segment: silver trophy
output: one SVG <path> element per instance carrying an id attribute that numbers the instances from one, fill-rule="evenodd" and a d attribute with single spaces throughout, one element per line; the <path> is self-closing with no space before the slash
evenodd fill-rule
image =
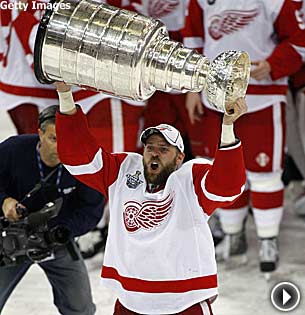
<path id="1" fill-rule="evenodd" d="M 56 0 L 51 1 L 42 19 L 36 36 L 34 60 L 36 77 L 42 83 L 51 83 L 59 81 L 112 95 L 117 97 L 139 101 L 148 99 L 156 90 L 167 91 L 173 90 L 198 92 L 204 90 L 210 104 L 222 111 L 226 112 L 226 105 L 245 95 L 250 73 L 250 62 L 248 54 L 242 51 L 227 51 L 219 55 L 211 64 L 207 58 L 199 54 L 194 50 L 186 48 L 180 43 L 170 40 L 165 25 L 160 21 L 132 12 L 101 3 L 96 0 Z"/>

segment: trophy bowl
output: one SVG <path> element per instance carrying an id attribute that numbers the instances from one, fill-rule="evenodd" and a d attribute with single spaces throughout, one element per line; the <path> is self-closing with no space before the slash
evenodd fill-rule
<path id="1" fill-rule="evenodd" d="M 227 114 L 231 114 L 227 109 L 228 105 L 233 104 L 238 98 L 246 96 L 245 95 L 250 76 L 250 70 L 251 64 L 249 54 L 243 51 L 228 50 L 218 55 L 212 62 L 206 79 L 205 93 L 209 103 L 218 110 L 221 110 Z"/>

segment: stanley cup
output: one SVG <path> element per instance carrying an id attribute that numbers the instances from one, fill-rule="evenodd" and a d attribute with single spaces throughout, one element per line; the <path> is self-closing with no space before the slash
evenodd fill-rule
<path id="1" fill-rule="evenodd" d="M 194 50 L 186 48 L 181 44 L 170 39 L 166 28 L 162 22 L 139 14 L 107 5 L 94 0 L 56 0 L 51 2 L 52 6 L 47 9 L 40 23 L 35 42 L 35 73 L 38 80 L 42 83 L 52 83 L 56 80 L 112 95 L 117 97 L 139 101 L 148 99 L 156 90 L 166 91 L 175 90 L 186 92 L 190 91 L 195 92 L 204 91 L 210 104 L 219 110 L 226 112 L 226 105 L 245 95 L 250 73 L 250 61 L 247 53 L 240 51 L 227 51 L 217 56 L 211 64 L 205 56 L 199 54 Z"/>

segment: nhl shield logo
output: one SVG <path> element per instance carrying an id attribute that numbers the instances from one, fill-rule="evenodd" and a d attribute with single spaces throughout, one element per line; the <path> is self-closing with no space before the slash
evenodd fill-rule
<path id="1" fill-rule="evenodd" d="M 139 185 L 143 183 L 143 181 L 139 179 L 139 177 L 141 174 L 141 172 L 137 170 L 135 174 L 134 175 L 128 174 L 126 175 L 127 179 L 126 184 L 129 188 L 134 189 L 136 189 Z"/>
<path id="2" fill-rule="evenodd" d="M 269 156 L 264 152 L 260 152 L 256 157 L 256 161 L 260 167 L 266 167 L 270 160 Z"/>

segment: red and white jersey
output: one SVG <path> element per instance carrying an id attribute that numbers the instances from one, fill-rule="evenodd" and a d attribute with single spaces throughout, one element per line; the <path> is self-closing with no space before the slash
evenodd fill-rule
<path id="1" fill-rule="evenodd" d="M 57 114 L 58 149 L 60 158 L 70 173 L 86 184 L 103 193 L 108 198 L 110 214 L 109 232 L 101 276 L 105 285 L 116 290 L 121 303 L 130 310 L 143 314 L 170 314 L 177 313 L 200 301 L 212 298 L 217 294 L 217 275 L 214 248 L 211 234 L 207 220 L 216 207 L 222 207 L 233 203 L 243 191 L 245 182 L 245 171 L 240 142 L 230 147 L 218 149 L 213 165 L 206 159 L 198 159 L 187 162 L 179 169 L 170 175 L 163 190 L 151 194 L 146 190 L 147 184 L 144 176 L 143 157 L 135 153 L 126 153 L 110 154 L 100 147 L 89 132 L 85 115 L 79 110 L 72 116 Z"/>
<path id="2" fill-rule="evenodd" d="M 42 85 L 35 79 L 33 68 L 33 48 L 37 26 L 43 11 L 33 9 L 32 1 L 28 1 L 26 10 L 22 8 L 19 13 L 17 6 L 13 6 L 12 9 L 0 9 L 0 41 L 2 44 L 2 53 L 0 53 L 0 107 L 10 109 L 24 103 L 30 103 L 38 105 L 42 107 L 53 104 L 57 99 L 57 93 L 52 85 Z M 1 2 L 12 3 L 17 3 L 17 0 L 5 0 Z"/>
<path id="3" fill-rule="evenodd" d="M 161 20 L 166 26 L 169 32 L 173 32 L 178 31 L 184 27 L 186 13 L 189 0 L 134 0 L 136 1 L 131 1 L 131 3 L 137 11 L 145 15 L 152 17 L 152 18 Z"/>
<path id="4" fill-rule="evenodd" d="M 305 39 L 304 24 L 296 18 L 296 11 L 290 0 L 258 0 L 218 0 L 214 1 L 200 0 L 191 0 L 189 7 L 184 34 L 184 43 L 189 48 L 204 48 L 204 53 L 211 61 L 220 53 L 227 50 L 242 50 L 248 52 L 252 61 L 267 60 L 271 66 L 271 76 L 267 79 L 259 81 L 251 78 L 247 92 L 247 101 L 249 112 L 259 110 L 277 102 L 286 101 L 287 83 L 287 77 L 297 71 L 305 60 Z"/>
<path id="5" fill-rule="evenodd" d="M 45 85 L 38 82 L 35 76 L 33 68 L 33 54 L 36 35 L 40 19 L 44 11 L 36 9 L 32 2 L 37 2 L 39 1 L 29 0 L 27 8 L 18 12 L 17 6 L 12 9 L 0 9 L 0 106 L 8 110 L 24 103 L 29 103 L 34 104 L 42 108 L 57 102 L 58 96 L 53 85 Z M 99 101 L 112 97 L 108 95 L 87 90 L 82 90 L 78 88 L 73 88 L 74 99 L 81 105 L 86 113 Z M 145 102 L 140 102 L 125 100 L 129 104 L 139 106 L 144 106 Z M 19 0 L 3 0 L 11 3 L 15 3 Z M 46 0 L 38 0 L 41 2 L 49 2 Z M 109 0 L 110 3 L 116 0 Z"/>

